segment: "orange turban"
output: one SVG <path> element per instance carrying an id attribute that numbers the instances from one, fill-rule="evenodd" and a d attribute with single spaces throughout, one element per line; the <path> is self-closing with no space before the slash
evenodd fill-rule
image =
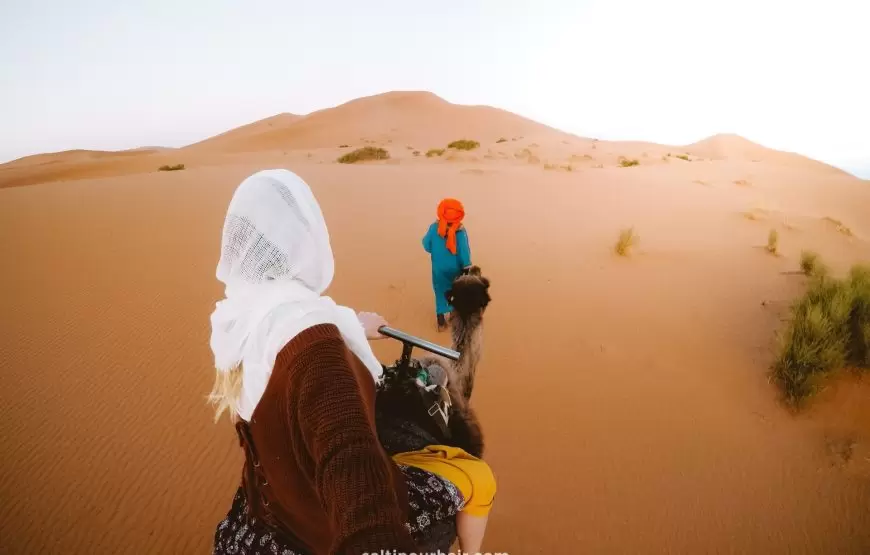
<path id="1" fill-rule="evenodd" d="M 437 210 L 438 222 L 438 235 L 446 238 L 446 245 L 449 251 L 453 254 L 457 253 L 456 233 L 465 215 L 462 203 L 455 199 L 450 198 L 442 200 L 439 204 Z"/>

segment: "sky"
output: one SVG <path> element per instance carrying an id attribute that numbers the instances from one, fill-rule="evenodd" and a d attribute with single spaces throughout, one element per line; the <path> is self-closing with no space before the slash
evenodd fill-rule
<path id="1" fill-rule="evenodd" d="M 182 146 L 280 112 L 307 113 L 360 97 L 393 90 L 429 90 L 454 103 L 493 105 L 581 136 L 683 145 L 717 133 L 734 133 L 773 148 L 806 154 L 870 179 L 870 0 L 564 0 L 345 1 L 241 0 L 0 0 L 0 162 L 35 153 L 81 148 L 115 150 L 145 146 Z"/>

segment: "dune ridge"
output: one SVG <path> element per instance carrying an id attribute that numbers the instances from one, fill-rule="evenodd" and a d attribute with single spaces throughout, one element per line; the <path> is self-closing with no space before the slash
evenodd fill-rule
<path id="1" fill-rule="evenodd" d="M 660 158 L 668 154 L 690 154 L 696 158 L 734 162 L 738 161 L 797 166 L 813 170 L 849 175 L 839 169 L 797 154 L 775 151 L 735 135 L 715 135 L 692 144 L 679 146 L 627 141 L 604 141 L 576 136 L 497 108 L 453 104 L 430 92 L 410 91 L 395 91 L 357 99 L 305 115 L 282 113 L 242 126 L 178 149 L 144 148 L 117 152 L 77 150 L 28 156 L 0 165 L 0 188 L 95 177 L 105 177 L 154 171 L 161 165 L 182 163 L 186 165 L 234 163 L 240 155 L 259 153 L 309 153 L 319 150 L 329 154 L 331 162 L 333 151 L 344 145 L 356 147 L 376 145 L 392 149 L 406 149 L 425 152 L 431 148 L 443 148 L 451 141 L 463 138 L 477 139 L 487 148 L 480 153 L 494 158 L 505 158 L 516 154 L 519 146 L 544 146 L 555 153 L 565 149 L 565 145 L 574 145 L 575 152 L 558 153 L 565 161 L 594 149 L 613 152 L 611 163 L 621 156 L 645 155 Z M 500 157 L 493 151 L 512 149 Z"/>

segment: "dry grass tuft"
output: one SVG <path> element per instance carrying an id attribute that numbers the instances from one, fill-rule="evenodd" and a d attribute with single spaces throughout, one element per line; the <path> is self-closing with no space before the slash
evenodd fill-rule
<path id="1" fill-rule="evenodd" d="M 768 252 L 776 256 L 778 252 L 778 247 L 779 235 L 776 229 L 771 229 L 769 233 L 766 248 Z"/>
<path id="2" fill-rule="evenodd" d="M 177 171 L 186 169 L 184 164 L 177 164 L 175 165 L 164 165 L 159 167 L 157 171 Z"/>
<path id="3" fill-rule="evenodd" d="M 569 157 L 571 162 L 576 162 L 591 161 L 595 159 L 595 158 L 590 155 L 586 154 L 582 155 L 573 154 Z"/>
<path id="4" fill-rule="evenodd" d="M 620 256 L 629 256 L 631 248 L 635 246 L 639 240 L 638 236 L 635 232 L 633 226 L 622 230 L 613 251 Z"/>
<path id="5" fill-rule="evenodd" d="M 847 236 L 852 236 L 853 234 L 850 228 L 846 226 L 840 221 L 836 219 L 827 216 L 822 219 L 825 221 L 832 224 L 838 232 L 843 234 Z"/>
<path id="6" fill-rule="evenodd" d="M 480 143 L 477 141 L 465 139 L 461 139 L 452 142 L 447 145 L 447 148 L 459 150 L 464 150 L 468 151 L 473 150 L 479 147 Z"/>
<path id="7" fill-rule="evenodd" d="M 801 271 L 806 275 L 811 277 L 825 275 L 829 272 L 827 268 L 821 261 L 818 254 L 812 251 L 805 250 L 801 252 L 800 263 Z"/>
<path id="8" fill-rule="evenodd" d="M 382 148 L 367 146 L 353 151 L 338 158 L 339 163 L 349 164 L 358 162 L 376 160 L 384 160 L 390 158 L 388 151 Z"/>

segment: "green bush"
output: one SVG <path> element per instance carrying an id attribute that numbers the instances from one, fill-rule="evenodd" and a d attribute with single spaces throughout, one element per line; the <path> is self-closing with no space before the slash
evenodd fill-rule
<path id="1" fill-rule="evenodd" d="M 620 157 L 619 162 L 620 167 L 628 167 L 635 166 L 639 165 L 639 161 L 635 159 L 627 159 L 623 157 Z"/>
<path id="2" fill-rule="evenodd" d="M 447 148 L 450 148 L 458 150 L 472 150 L 477 148 L 480 146 L 479 142 L 472 140 L 463 139 L 461 140 L 453 141 L 447 145 Z"/>
<path id="3" fill-rule="evenodd" d="M 434 149 L 429 149 L 426 153 L 426 157 L 442 156 L 444 154 L 445 150 L 446 149 L 438 149 L 432 148 Z"/>
<path id="4" fill-rule="evenodd" d="M 815 391 L 821 378 L 828 373 L 848 365 L 861 369 L 870 368 L 870 266 L 854 266 L 847 279 L 835 279 L 823 274 L 813 275 L 803 296 L 794 302 L 791 308 L 791 320 L 780 340 L 779 354 L 773 366 L 773 375 L 788 401 L 796 406 Z"/>
<path id="5" fill-rule="evenodd" d="M 175 165 L 164 165 L 159 167 L 157 171 L 177 171 L 186 169 L 184 164 L 177 164 Z"/>
<path id="6" fill-rule="evenodd" d="M 690 161 L 690 159 L 688 155 L 678 154 L 680 155 L 676 155 L 676 159 L 677 158 L 687 161 Z"/>
<path id="7" fill-rule="evenodd" d="M 367 146 L 348 153 L 338 158 L 337 162 L 348 164 L 363 161 L 388 159 L 390 157 L 388 151 L 382 148 Z"/>

